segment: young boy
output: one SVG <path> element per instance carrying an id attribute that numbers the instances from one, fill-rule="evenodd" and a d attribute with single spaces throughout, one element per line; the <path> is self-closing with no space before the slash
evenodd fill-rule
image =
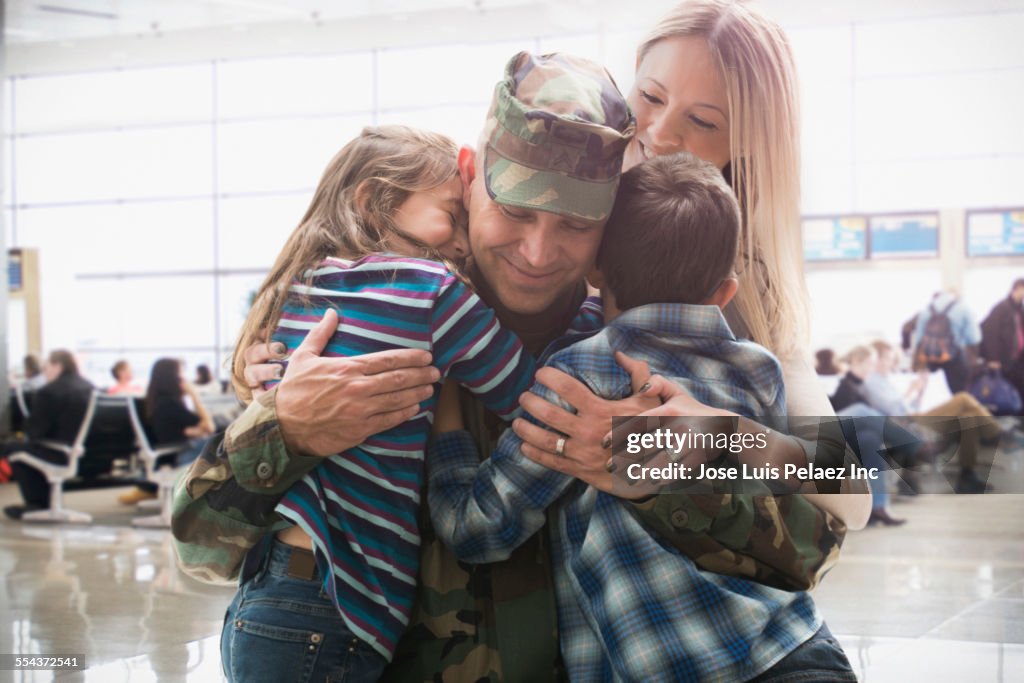
<path id="1" fill-rule="evenodd" d="M 528 460 L 519 452 L 521 440 L 509 429 L 488 461 L 480 463 L 467 432 L 453 431 L 438 436 L 428 458 L 430 508 L 436 533 L 467 563 L 499 561 L 549 521 L 562 653 L 571 680 L 749 680 L 773 665 L 820 629 L 822 621 L 808 593 L 784 591 L 740 578 L 702 571 L 691 559 L 649 533 L 631 514 L 629 503 Z M 592 281 L 601 288 L 606 326 L 592 337 L 565 341 L 544 363 L 570 374 L 603 398 L 618 399 L 631 395 L 630 376 L 613 360 L 615 350 L 648 362 L 652 371 L 678 383 L 703 404 L 749 417 L 784 416 L 783 379 L 778 361 L 763 347 L 735 338 L 720 311 L 736 293 L 737 281 L 731 277 L 739 236 L 739 210 L 733 194 L 716 168 L 684 153 L 650 160 L 624 173 L 613 212 L 607 224 Z M 535 384 L 533 391 L 566 407 L 547 388 Z"/>

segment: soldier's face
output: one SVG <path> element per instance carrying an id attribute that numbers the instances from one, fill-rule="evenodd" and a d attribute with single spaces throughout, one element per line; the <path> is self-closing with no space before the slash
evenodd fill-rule
<path id="1" fill-rule="evenodd" d="M 489 198 L 482 174 L 476 174 L 468 189 L 469 239 L 472 254 L 481 274 L 504 306 L 517 313 L 529 314 L 543 312 L 561 298 L 569 296 L 593 266 L 603 231 L 604 222 L 570 219 L 556 214 L 501 205 Z"/>

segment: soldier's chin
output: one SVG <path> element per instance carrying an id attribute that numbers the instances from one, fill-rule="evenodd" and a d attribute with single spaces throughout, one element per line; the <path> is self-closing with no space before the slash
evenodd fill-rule
<path id="1" fill-rule="evenodd" d="M 514 313 L 526 315 L 541 313 L 551 307 L 561 294 L 561 291 L 551 288 L 544 289 L 534 288 L 506 287 L 500 291 L 499 296 L 504 306 Z"/>

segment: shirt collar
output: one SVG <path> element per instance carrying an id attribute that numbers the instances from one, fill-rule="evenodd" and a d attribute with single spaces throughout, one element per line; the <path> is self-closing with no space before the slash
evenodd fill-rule
<path id="1" fill-rule="evenodd" d="M 641 306 L 626 310 L 607 325 L 612 328 L 619 327 L 637 328 L 661 334 L 684 336 L 717 338 L 733 341 L 737 340 L 718 306 L 674 303 L 655 303 Z"/>

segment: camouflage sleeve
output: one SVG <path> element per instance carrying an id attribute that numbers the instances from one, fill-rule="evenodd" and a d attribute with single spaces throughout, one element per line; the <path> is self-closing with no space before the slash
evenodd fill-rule
<path id="1" fill-rule="evenodd" d="M 286 450 L 278 424 L 274 404 L 276 390 L 260 396 L 225 432 L 212 438 L 199 457 L 179 479 L 175 487 L 172 505 L 172 534 L 182 570 L 195 579 L 209 583 L 231 582 L 236 578 L 246 554 L 274 525 L 277 519 L 274 509 L 285 491 L 323 460 L 317 457 L 292 455 Z"/>
<path id="2" fill-rule="evenodd" d="M 750 579 L 766 585 L 787 590 L 808 590 L 814 587 L 836 562 L 847 529 L 839 519 L 813 505 L 801 495 L 758 496 L 735 494 L 717 494 L 695 495 L 664 493 L 646 502 L 633 504 L 634 513 L 649 527 L 694 561 L 701 569 Z"/>

